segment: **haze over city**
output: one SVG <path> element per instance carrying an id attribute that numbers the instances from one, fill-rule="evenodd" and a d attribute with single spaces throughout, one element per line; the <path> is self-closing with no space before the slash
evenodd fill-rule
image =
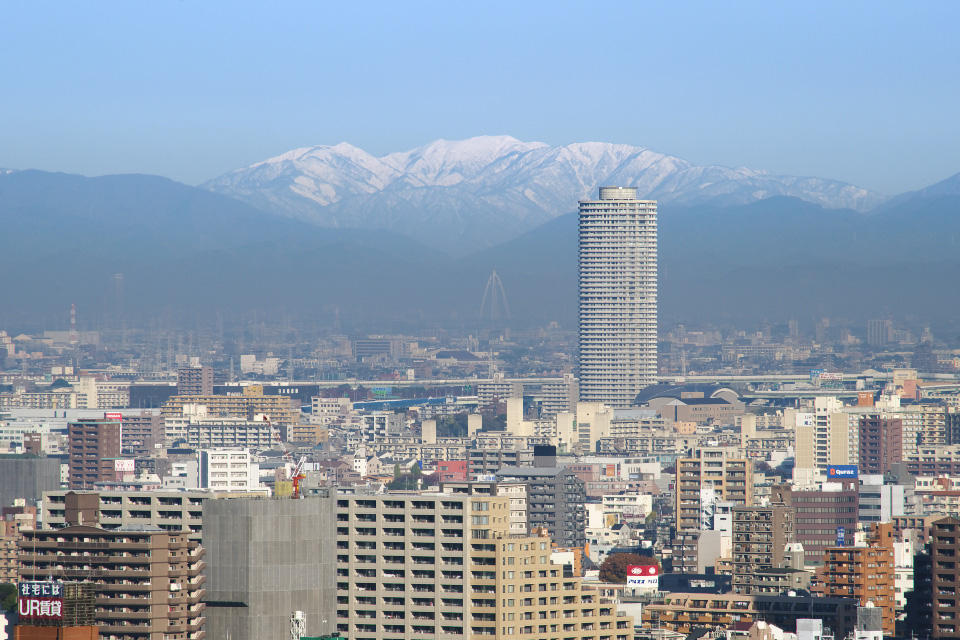
<path id="1" fill-rule="evenodd" d="M 0 640 L 960 640 L 960 296 L 959 4 L 554 2 L 264 3 L 211 1 L 173 3 L 6 3 L 0 13 Z"/>

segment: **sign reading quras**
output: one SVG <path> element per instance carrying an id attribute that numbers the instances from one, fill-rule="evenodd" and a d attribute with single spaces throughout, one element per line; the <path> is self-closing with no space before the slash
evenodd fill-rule
<path id="1" fill-rule="evenodd" d="M 858 477 L 858 467 L 855 465 L 829 465 L 827 471 L 828 479 L 854 479 Z"/>
<path id="2" fill-rule="evenodd" d="M 18 608 L 20 617 L 24 619 L 59 620 L 63 619 L 63 586 L 61 582 L 20 582 L 18 588 Z"/>

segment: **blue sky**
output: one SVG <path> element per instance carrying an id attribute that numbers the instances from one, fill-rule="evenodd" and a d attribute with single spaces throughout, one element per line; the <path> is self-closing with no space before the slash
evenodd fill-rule
<path id="1" fill-rule="evenodd" d="M 644 146 L 698 163 L 753 167 L 780 173 L 838 178 L 887 194 L 921 187 L 960 172 L 960 3 L 810 2 L 612 2 L 226 2 L 197 0 L 142 2 L 0 2 L 0 168 L 35 168 L 95 175 L 110 173 L 155 173 L 193 184 L 293 148 L 346 141 L 377 154 L 408 149 L 438 138 L 459 139 L 482 134 L 503 134 L 555 144 L 602 140 Z"/>

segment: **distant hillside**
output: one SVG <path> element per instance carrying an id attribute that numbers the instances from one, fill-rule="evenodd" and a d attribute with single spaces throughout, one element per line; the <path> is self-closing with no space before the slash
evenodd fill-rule
<path id="1" fill-rule="evenodd" d="M 502 279 L 516 328 L 557 320 L 566 328 L 576 328 L 577 215 L 562 215 L 505 243 L 470 254 L 453 256 L 387 230 L 329 229 L 269 214 L 230 198 L 151 176 L 80 177 L 38 172 L 13 172 L 0 177 L 0 328 L 66 326 L 69 304 L 76 301 L 81 324 L 93 329 L 110 320 L 113 273 L 123 273 L 128 323 L 143 326 L 158 322 L 194 325 L 198 318 L 256 319 L 280 322 L 285 316 L 329 326 L 337 309 L 344 329 L 413 330 L 428 326 L 476 328 L 484 286 L 494 268 Z M 960 196 L 915 194 L 871 214 L 822 207 L 792 198 L 772 198 L 741 206 L 659 207 L 660 305 L 662 322 L 738 322 L 809 320 L 823 316 L 863 320 L 890 312 L 953 322 L 960 310 L 952 285 L 960 274 Z"/>

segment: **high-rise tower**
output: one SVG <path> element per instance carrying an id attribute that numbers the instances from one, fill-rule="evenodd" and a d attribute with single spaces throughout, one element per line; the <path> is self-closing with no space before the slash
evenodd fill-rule
<path id="1" fill-rule="evenodd" d="M 580 400 L 602 402 L 613 406 L 629 406 L 643 387 L 656 383 L 657 361 L 657 201 L 637 200 L 635 188 L 600 187 L 598 200 L 580 201 L 579 206 L 579 358 Z"/>

